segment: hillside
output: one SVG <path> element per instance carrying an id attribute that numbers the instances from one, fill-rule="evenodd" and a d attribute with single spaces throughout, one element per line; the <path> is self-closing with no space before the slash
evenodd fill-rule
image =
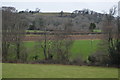
<path id="1" fill-rule="evenodd" d="M 88 9 L 85 9 L 81 10 L 76 10 L 71 13 L 65 12 L 61 12 L 41 13 L 43 12 L 35 13 L 19 13 L 21 14 L 25 14 L 29 21 L 30 25 L 34 26 L 33 27 L 32 29 L 37 29 L 43 30 L 42 29 L 43 25 L 46 26 L 47 26 L 47 30 L 64 30 L 65 28 L 66 23 L 71 23 L 72 27 L 70 27 L 70 30 L 73 31 L 79 31 L 86 32 L 90 31 L 89 28 L 91 23 L 94 23 L 96 25 L 96 29 L 98 30 L 102 28 L 102 23 L 104 16 L 104 14 L 98 13 L 94 11 L 92 11 Z M 40 23 L 42 24 L 40 25 L 42 26 L 38 26 Z M 42 23 L 43 22 L 45 21 L 47 23 Z M 28 29 L 30 29 L 32 28 L 29 28 L 29 26 Z M 37 23 L 34 23 L 35 22 Z"/>

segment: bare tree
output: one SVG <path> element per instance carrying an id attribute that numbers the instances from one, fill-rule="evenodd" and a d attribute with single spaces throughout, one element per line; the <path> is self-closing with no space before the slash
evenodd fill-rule
<path id="1" fill-rule="evenodd" d="M 17 59 L 20 59 L 20 55 L 21 49 L 20 51 L 21 44 L 23 37 L 25 34 L 25 30 L 26 28 L 24 27 L 27 27 L 27 24 L 25 20 L 24 21 L 25 17 L 20 16 L 16 11 L 16 9 L 14 8 L 8 7 L 4 7 L 3 10 L 3 17 L 2 15 L 3 23 L 2 29 L 3 31 L 3 36 L 2 40 L 3 38 L 2 42 L 3 56 L 3 60 L 6 61 L 7 61 L 7 56 L 10 46 L 10 45 L 14 45 L 15 47 L 14 46 L 15 50 Z"/>
<path id="2" fill-rule="evenodd" d="M 104 41 L 105 41 L 104 45 L 106 45 L 106 48 L 108 52 L 111 64 L 116 65 L 120 64 L 119 63 L 120 53 L 119 49 L 120 51 L 120 35 L 119 37 L 120 33 L 119 31 L 120 29 L 119 30 L 120 25 L 119 16 L 116 21 L 116 17 L 115 19 L 114 16 L 116 11 L 116 7 L 114 7 L 109 10 L 109 14 L 105 14 L 105 17 L 103 30 L 105 34 L 104 35 Z"/>
<path id="3" fill-rule="evenodd" d="M 68 20 L 68 21 L 64 23 L 64 30 L 59 32 L 60 31 L 56 31 L 54 35 L 55 41 L 54 39 L 53 46 L 54 52 L 56 55 L 57 59 L 56 60 L 61 63 L 65 63 L 69 62 L 70 49 L 73 42 L 73 41 L 69 35 L 69 34 L 71 31 L 73 25 L 71 20 Z"/>
<path id="4" fill-rule="evenodd" d="M 44 34 L 42 35 L 44 36 L 42 40 L 40 38 L 39 42 L 42 44 L 40 45 L 43 50 L 44 56 L 46 61 L 48 59 L 47 50 L 47 28 L 46 30 L 47 23 L 46 22 L 42 17 L 38 16 L 36 19 L 36 26 L 42 31 L 43 31 Z"/>
<path id="5" fill-rule="evenodd" d="M 120 62 L 119 62 L 119 59 L 120 59 L 120 17 L 117 17 L 117 20 L 116 20 L 116 26 L 117 28 L 116 28 L 116 37 L 115 37 L 116 39 L 115 39 L 116 41 L 115 41 L 115 52 L 116 52 L 116 55 L 115 56 L 117 56 L 117 59 L 115 61 L 117 61 L 117 62 L 115 62 L 118 65 L 118 67 L 120 67 Z M 116 57 L 115 58 L 116 58 Z"/>
<path id="6" fill-rule="evenodd" d="M 40 12 L 40 9 L 38 8 L 36 8 L 35 12 L 38 13 Z"/>
<path id="7" fill-rule="evenodd" d="M 15 25 L 13 29 L 14 33 L 14 42 L 16 46 L 16 50 L 15 48 L 16 52 L 17 58 L 19 61 L 20 57 L 21 47 L 22 39 L 23 39 L 25 35 L 25 31 L 27 26 L 27 20 L 26 22 L 25 17 L 18 15 L 20 14 L 16 14 L 14 15 L 15 17 L 14 21 Z"/>
<path id="8" fill-rule="evenodd" d="M 2 63 L 2 8 L 0 6 L 0 63 Z M 1 68 L 1 70 L 2 70 L 2 69 Z"/>
<path id="9" fill-rule="evenodd" d="M 14 14 L 13 12 L 15 12 L 15 8 L 13 7 L 2 7 L 2 49 L 3 57 L 3 61 L 7 61 L 7 56 L 9 48 L 11 44 L 12 41 L 13 43 L 13 30 L 12 26 L 14 26 L 13 20 Z"/>

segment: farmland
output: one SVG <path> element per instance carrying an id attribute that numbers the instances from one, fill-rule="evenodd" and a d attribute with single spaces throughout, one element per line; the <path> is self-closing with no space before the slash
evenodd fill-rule
<path id="1" fill-rule="evenodd" d="M 102 36 L 102 34 L 97 34 L 93 35 L 89 34 L 90 35 L 71 35 L 67 36 L 70 37 L 67 39 L 71 38 L 73 40 L 93 40 L 91 39 L 97 40 L 102 39 L 103 34 Z M 31 35 L 26 35 L 25 38 L 22 39 L 25 41 L 38 41 L 39 39 L 44 40 L 44 35 L 39 35 L 29 34 Z M 48 35 L 46 36 L 52 39 L 54 39 L 53 35 Z"/>
<path id="2" fill-rule="evenodd" d="M 21 11 L 15 9 L 17 8 L 13 7 L 10 7 L 4 6 L 0 9 L 2 12 L 2 42 L 1 46 L 2 56 L 2 77 L 5 78 L 61 78 L 76 78 L 97 78 L 100 80 L 100 78 L 118 78 L 119 73 L 120 61 L 119 63 L 120 55 L 119 57 L 120 51 L 120 17 L 114 17 L 116 12 L 116 7 L 113 7 L 110 9 L 108 14 L 104 13 L 99 13 L 95 11 L 89 10 L 91 9 L 76 10 L 72 12 L 63 12 L 64 8 L 61 12 L 55 12 L 47 13 L 41 12 L 41 8 L 36 8 L 35 11 L 28 9 Z M 27 3 L 26 6 L 28 7 L 31 5 L 27 6 Z"/>
<path id="3" fill-rule="evenodd" d="M 3 78 L 117 78 L 118 76 L 118 69 L 116 68 L 110 68 L 94 67 L 82 66 L 78 66 L 62 65 L 57 65 L 41 64 L 13 64 L 3 63 Z"/>
<path id="4" fill-rule="evenodd" d="M 97 50 L 98 44 L 100 41 L 101 40 L 92 40 L 94 41 L 88 40 L 75 40 L 72 46 L 70 52 L 71 52 L 70 56 L 71 54 L 71 59 L 73 59 L 77 57 L 84 57 L 82 58 L 86 60 L 89 55 L 93 53 Z M 35 48 L 35 47 L 38 43 L 39 42 L 30 41 L 26 41 L 28 42 L 24 42 L 25 46 L 31 49 L 31 50 Z M 29 52 L 32 52 L 28 54 L 31 54 L 28 56 L 32 56 L 36 54 L 37 55 L 39 55 L 39 58 L 43 58 L 43 50 L 42 49 L 38 49 L 40 50 L 35 52 L 31 51 Z"/>

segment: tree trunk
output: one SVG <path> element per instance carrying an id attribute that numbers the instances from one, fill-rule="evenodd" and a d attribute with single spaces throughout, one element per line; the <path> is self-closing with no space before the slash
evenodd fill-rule
<path id="1" fill-rule="evenodd" d="M 47 38 L 46 34 L 47 36 L 46 31 L 46 27 L 45 29 L 45 33 L 44 37 L 45 35 L 44 46 L 44 52 L 45 60 L 47 60 L 47 50 L 46 52 L 47 48 L 46 50 L 47 46 L 46 47 L 47 43 Z"/>
<path id="2" fill-rule="evenodd" d="M 20 43 L 17 43 L 17 52 L 16 50 L 17 54 L 17 58 L 19 61 L 20 57 Z"/>
<path id="3" fill-rule="evenodd" d="M 8 42 L 4 42 L 2 49 L 3 53 L 2 52 L 3 56 L 3 61 L 7 61 L 7 57 L 8 51 L 10 44 Z"/>

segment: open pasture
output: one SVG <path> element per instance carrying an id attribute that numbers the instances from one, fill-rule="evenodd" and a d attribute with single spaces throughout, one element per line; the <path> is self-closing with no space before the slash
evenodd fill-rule
<path id="1" fill-rule="evenodd" d="M 13 64 L 3 63 L 3 73 L 2 71 L 3 78 L 117 78 L 118 76 L 118 69 L 116 68 L 110 68 L 96 67 L 80 66 L 63 65 L 59 65 L 55 64 L 57 65 L 43 64 Z"/>

